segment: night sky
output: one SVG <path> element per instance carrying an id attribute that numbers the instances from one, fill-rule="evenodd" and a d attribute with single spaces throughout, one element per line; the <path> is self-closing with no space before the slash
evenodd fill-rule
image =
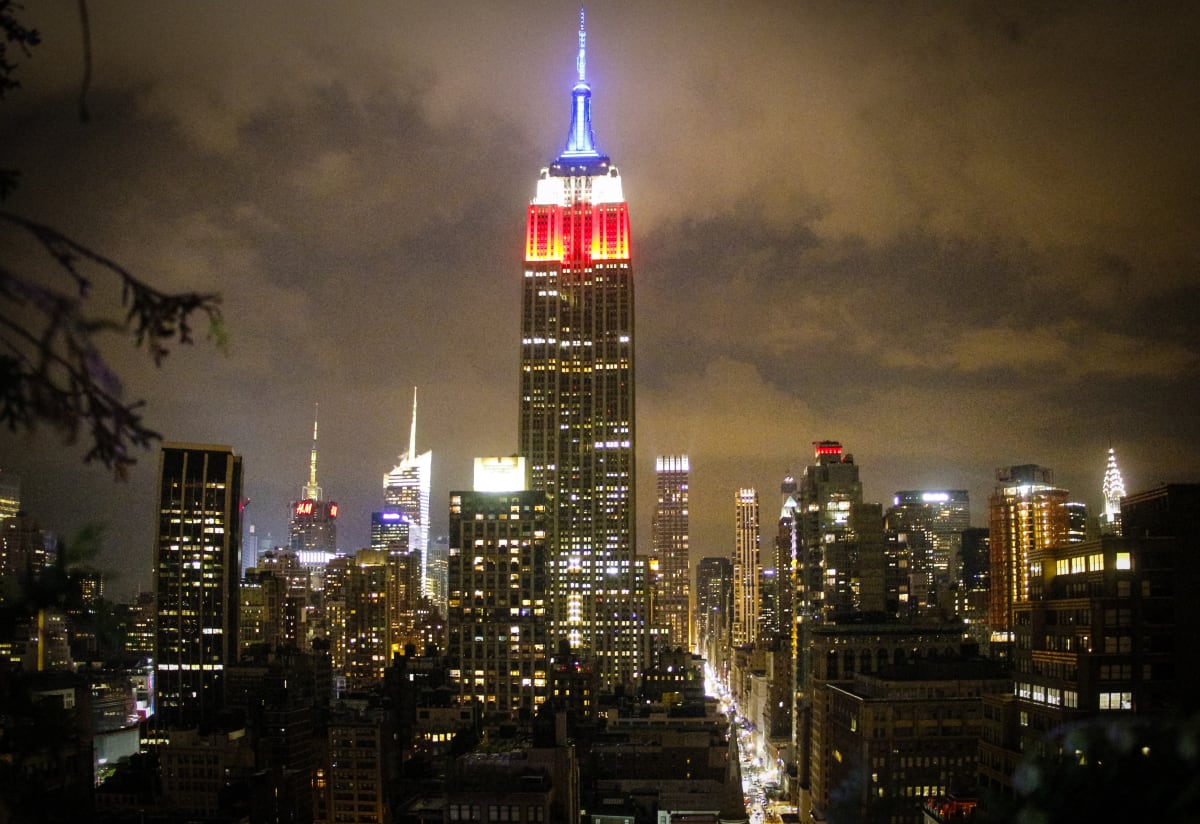
<path id="1" fill-rule="evenodd" d="M 812 440 L 839 439 L 860 465 L 867 499 L 887 503 L 898 488 L 968 488 L 974 523 L 983 524 L 996 467 L 1031 462 L 1054 468 L 1056 481 L 1097 511 L 1107 448 L 1115 447 L 1130 492 L 1200 475 L 1200 5 L 1111 3 L 589 3 L 588 67 L 597 142 L 621 170 L 635 236 L 640 550 L 648 551 L 655 454 L 691 456 L 693 556 L 731 553 L 736 488 L 759 488 L 766 536 L 773 534 L 782 477 L 810 462 Z M 171 354 L 159 370 L 121 338 L 105 343 L 130 399 L 146 399 L 146 422 L 170 440 L 231 444 L 245 458 L 248 523 L 285 543 L 287 506 L 307 479 L 314 403 L 320 405 L 320 485 L 342 505 L 338 544 L 350 551 L 366 543 L 383 476 L 407 445 L 412 388 L 419 387 L 418 450 L 434 450 L 434 533 L 445 532 L 447 490 L 469 488 L 473 456 L 514 453 L 524 212 L 539 172 L 565 145 L 579 8 L 564 2 L 91 2 L 93 63 L 86 124 L 78 116 L 84 52 L 76 2 L 29 2 L 22 18 L 45 38 L 16 73 L 23 86 L 0 104 L 0 165 L 21 169 L 21 186 L 3 207 L 54 226 L 165 289 L 221 291 L 230 341 L 225 355 L 203 340 Z M 86 522 L 108 523 L 101 565 L 117 572 L 110 593 L 149 587 L 157 453 L 146 451 L 124 484 L 44 426 L 35 436 L 0 434 L 0 468 L 22 476 L 25 506 L 44 526 L 68 535 Z M 49 271 L 8 232 L 0 240 L 4 263 L 23 275 Z"/>

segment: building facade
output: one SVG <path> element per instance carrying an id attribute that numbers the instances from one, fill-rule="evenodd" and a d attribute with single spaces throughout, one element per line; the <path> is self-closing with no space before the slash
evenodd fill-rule
<path id="1" fill-rule="evenodd" d="M 547 697 L 549 649 L 547 512 L 545 492 L 522 490 L 478 490 L 450 492 L 450 532 L 448 624 L 448 653 L 461 698 L 475 701 L 490 719 L 528 720 Z"/>
<path id="2" fill-rule="evenodd" d="M 671 647 L 690 648 L 690 630 L 691 570 L 689 555 L 689 461 L 686 455 L 673 456 L 659 456 L 656 460 L 656 506 L 652 521 L 653 553 L 659 563 L 659 583 L 656 601 L 656 623 L 666 629 L 666 643 Z"/>
<path id="3" fill-rule="evenodd" d="M 698 562 L 696 576 L 696 591 L 695 622 L 697 629 L 697 652 L 714 666 L 719 666 L 721 661 L 727 661 L 731 623 L 733 580 L 733 566 L 731 557 L 705 557 Z"/>
<path id="4" fill-rule="evenodd" d="M 191 728 L 215 718 L 223 707 L 225 668 L 237 662 L 243 461 L 227 446 L 165 443 L 160 453 L 155 578 L 156 613 L 155 674 L 156 724 L 162 728 Z"/>
<path id="5" fill-rule="evenodd" d="M 1030 579 L 1030 562 L 1032 553 L 1066 542 L 1069 534 L 1068 491 L 1054 486 L 1052 470 L 1035 465 L 1021 465 L 997 470 L 997 485 L 989 500 L 989 549 L 990 569 L 989 622 L 994 641 L 1003 642 L 1011 639 L 1014 606 L 1029 601 Z"/>
<path id="6" fill-rule="evenodd" d="M 980 777 L 985 788 L 1011 795 L 1018 762 L 1030 756 L 1054 756 L 1062 745 L 1055 731 L 1071 730 L 1071 724 L 1097 718 L 1118 724 L 1136 717 L 1181 723 L 1200 709 L 1200 662 L 1187 653 L 1200 629 L 1200 605 L 1194 595 L 1200 584 L 1200 484 L 1165 486 L 1123 498 L 1120 521 L 1126 526 L 1126 537 L 1109 536 L 1078 543 L 1062 543 L 1032 552 L 1030 598 L 1014 607 L 1013 687 L 1010 696 L 991 700 L 981 748 Z"/>
<path id="7" fill-rule="evenodd" d="M 743 488 L 738 490 L 735 499 L 735 533 L 733 563 L 733 591 L 732 642 L 736 647 L 753 643 L 757 638 L 761 603 L 759 593 L 761 568 L 760 547 L 759 502 L 757 492 L 754 488 Z"/>
<path id="8" fill-rule="evenodd" d="M 572 91 L 571 123 L 564 152 L 538 176 L 536 195 L 528 207 L 522 298 L 519 392 L 519 454 L 528 460 L 532 489 L 546 492 L 552 557 L 551 584 L 554 634 L 595 656 L 605 684 L 623 683 L 634 679 L 644 665 L 646 619 L 635 556 L 634 307 L 629 215 L 618 169 L 597 148 L 591 125 L 591 90 L 586 78 L 586 39 L 581 12 L 576 82 Z"/>

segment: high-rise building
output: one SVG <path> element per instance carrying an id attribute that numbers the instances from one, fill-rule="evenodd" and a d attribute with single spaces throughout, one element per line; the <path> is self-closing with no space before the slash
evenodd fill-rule
<path id="1" fill-rule="evenodd" d="M 156 613 L 155 673 L 157 725 L 162 728 L 191 728 L 213 719 L 223 706 L 224 669 L 237 661 L 243 461 L 229 446 L 165 443 L 160 454 L 158 516 L 155 577 Z"/>
<path id="2" fill-rule="evenodd" d="M 719 666 L 719 658 L 727 654 L 731 624 L 733 573 L 732 559 L 727 556 L 701 558 L 697 566 L 696 579 L 696 608 L 695 623 L 697 627 L 697 651 L 714 666 Z"/>
<path id="3" fill-rule="evenodd" d="M 666 629 L 668 646 L 689 648 L 690 587 L 691 575 L 689 556 L 689 461 L 686 455 L 673 456 L 659 456 L 656 460 L 656 507 L 652 519 L 653 553 L 659 560 L 659 586 L 656 602 L 656 622 Z"/>
<path id="4" fill-rule="evenodd" d="M 475 490 L 450 492 L 450 522 L 448 624 L 448 651 L 461 696 L 474 701 L 493 719 L 528 720 L 548 696 L 549 634 L 547 592 L 548 563 L 546 493 L 526 490 L 524 458 L 477 459 Z M 498 460 L 509 461 L 512 472 L 507 483 L 492 470 Z"/>
<path id="5" fill-rule="evenodd" d="M 413 556 L 419 570 L 420 594 L 428 594 L 428 548 L 432 454 L 430 450 L 419 454 L 416 449 L 417 394 L 414 386 L 412 417 L 408 450 L 400 456 L 400 463 L 384 476 L 384 507 L 382 512 L 372 514 L 372 548 L 387 551 L 393 555 L 403 552 Z"/>
<path id="6" fill-rule="evenodd" d="M 303 486 L 301 500 L 291 503 L 290 528 L 290 548 L 304 561 L 312 562 L 315 556 L 322 565 L 336 554 L 336 523 L 338 512 L 338 503 L 331 501 L 323 501 L 322 490 L 317 481 L 317 455 L 318 421 L 314 418 L 313 437 L 310 459 L 310 474 L 308 483 Z"/>
<path id="7" fill-rule="evenodd" d="M 892 508 L 888 510 L 889 528 L 896 521 L 903 524 L 903 528 L 921 529 L 929 536 L 931 550 L 928 573 L 931 587 L 945 587 L 958 580 L 961 563 L 961 548 L 962 532 L 970 527 L 970 515 L 969 494 L 967 490 L 903 490 L 895 493 Z"/>
<path id="8" fill-rule="evenodd" d="M 519 454 L 528 460 L 532 489 L 546 492 L 552 553 L 551 585 L 554 635 L 594 656 L 604 684 L 632 681 L 645 664 L 645 614 L 635 548 L 634 321 L 629 219 L 619 171 L 596 146 L 591 119 L 591 90 L 586 77 L 586 38 L 581 11 L 576 82 L 572 91 L 571 123 L 564 151 L 541 172 L 527 214 L 520 350 Z"/>
<path id="9" fill-rule="evenodd" d="M 384 671 L 390 662 L 395 649 L 391 588 L 394 572 L 387 553 L 369 549 L 363 549 L 358 551 L 345 569 L 345 579 L 340 584 L 339 598 L 344 601 L 343 619 L 344 635 L 344 673 L 348 687 L 352 690 L 366 690 L 382 682 Z"/>
<path id="10" fill-rule="evenodd" d="M 852 507 L 863 502 L 858 468 L 851 454 L 844 451 L 841 443 L 836 441 L 814 441 L 814 463 L 806 467 L 800 479 L 797 491 L 798 551 L 794 608 L 798 623 L 822 621 L 833 617 L 836 603 L 849 602 L 848 597 L 836 598 L 838 586 L 848 591 L 856 582 L 845 577 L 853 571 L 838 565 L 841 558 L 849 553 L 838 546 L 848 540 Z"/>
<path id="11" fill-rule="evenodd" d="M 1030 586 L 1030 558 L 1032 553 L 1067 541 L 1069 529 L 1067 490 L 1053 486 L 1053 471 L 1036 465 L 1020 465 L 997 470 L 997 485 L 989 500 L 989 537 L 990 571 L 989 621 L 994 640 L 1003 642 L 1011 638 L 1014 605 L 1029 601 Z"/>
<path id="12" fill-rule="evenodd" d="M 732 642 L 735 647 L 753 643 L 757 639 L 760 604 L 759 598 L 760 556 L 759 505 L 757 492 L 754 488 L 743 488 L 738 490 L 735 499 L 735 535 L 733 561 L 733 597 Z"/>
<path id="13" fill-rule="evenodd" d="M 980 747 L 982 787 L 1011 796 L 1020 763 L 1036 756 L 1074 751 L 1081 764 L 1104 764 L 1110 776 L 1127 776 L 1109 766 L 1125 752 L 1148 765 L 1136 769 L 1155 771 L 1158 746 L 1145 746 L 1144 732 L 1156 721 L 1177 728 L 1200 708 L 1200 664 L 1190 650 L 1200 626 L 1200 604 L 1195 597 L 1200 577 L 1200 484 L 1166 485 L 1125 497 L 1120 510 L 1127 534 L 1040 547 L 1031 552 L 1030 598 L 1015 606 L 1012 694 L 990 701 L 993 710 Z M 1117 739 L 1114 730 L 1138 730 L 1135 747 L 1120 742 L 1105 762 L 1083 742 Z M 1154 809 L 1167 809 L 1161 787 L 1173 786 L 1171 777 L 1159 782 L 1129 782 L 1119 792 L 1135 794 L 1146 783 Z M 1165 761 L 1156 764 L 1187 769 L 1174 749 L 1175 735 Z M 1083 721 L 1090 718 L 1105 722 L 1098 734 L 1089 733 Z M 1139 719 L 1139 727 L 1119 726 L 1132 715 Z M 1059 780 L 1065 787 L 1074 781 L 1069 775 Z"/>
<path id="14" fill-rule="evenodd" d="M 1104 507 L 1100 525 L 1102 533 L 1108 535 L 1122 535 L 1121 508 L 1121 499 L 1126 494 L 1123 478 L 1117 464 L 1114 449 L 1110 447 L 1108 451 L 1107 463 L 1102 486 L 1104 501 Z"/>

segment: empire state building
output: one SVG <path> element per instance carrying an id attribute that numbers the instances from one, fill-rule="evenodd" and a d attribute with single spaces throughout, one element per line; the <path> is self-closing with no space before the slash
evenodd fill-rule
<path id="1" fill-rule="evenodd" d="M 645 648 L 644 569 L 635 554 L 634 321 L 629 219 L 619 171 L 597 147 L 591 121 L 591 90 L 586 78 L 586 34 L 581 10 L 576 82 L 572 90 L 571 122 L 564 151 L 539 176 L 535 196 L 528 208 L 522 302 L 519 447 L 530 468 L 532 488 L 547 492 L 552 553 L 551 581 L 552 635 L 592 654 L 605 684 L 626 682 L 640 674 Z"/>

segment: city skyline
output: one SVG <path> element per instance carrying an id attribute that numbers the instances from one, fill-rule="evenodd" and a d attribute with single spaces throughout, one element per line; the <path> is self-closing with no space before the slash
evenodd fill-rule
<path id="1" fill-rule="evenodd" d="M 965 488 L 982 505 L 1000 466 L 1039 462 L 1098 516 L 1107 449 L 1114 446 L 1130 493 L 1193 477 L 1200 458 L 1200 417 L 1189 401 L 1199 371 L 1193 226 L 1198 114 L 1182 104 L 1194 89 L 1194 26 L 1160 9 L 1124 13 L 1118 5 L 1035 12 L 957 7 L 906 15 L 912 7 L 767 6 L 738 13 L 717 5 L 648 7 L 588 5 L 589 69 L 604 149 L 620 159 L 638 232 L 638 468 L 648 478 L 656 453 L 691 456 L 692 559 L 732 551 L 727 497 L 742 486 L 769 489 L 806 464 L 811 441 L 840 439 L 863 467 L 864 500 L 886 502 L 900 489 Z M 306 475 L 311 404 L 322 405 L 322 488 L 342 505 L 338 527 L 347 552 L 366 545 L 380 476 L 407 421 L 409 388 L 422 387 L 423 445 L 433 451 L 432 535 L 445 534 L 448 489 L 467 489 L 472 456 L 516 451 L 514 335 L 520 294 L 520 214 L 528 199 L 528 174 L 562 146 L 562 86 L 573 77 L 572 8 L 529 3 L 407 12 L 366 5 L 308 16 L 279 5 L 243 10 L 165 3 L 152 9 L 113 3 L 91 10 L 94 63 L 87 124 L 76 118 L 83 55 L 74 9 L 31 9 L 23 15 L 45 38 L 16 72 L 24 87 L 6 96 L 0 146 L 23 177 L 4 207 L 56 226 L 161 287 L 222 290 L 231 342 L 227 356 L 203 342 L 172 354 L 157 372 L 141 354 L 110 344 L 131 398 L 147 398 L 146 421 L 169 441 L 236 444 L 246 463 L 247 523 L 285 545 L 289 502 Z M 155 449 L 144 452 L 124 485 L 43 426 L 36 438 L 0 435 L 0 467 L 20 475 L 26 507 L 43 526 L 66 534 L 91 520 L 109 523 L 102 565 L 119 572 L 118 590 L 148 587 L 153 543 Z M 641 486 L 638 550 L 646 553 L 654 489 Z"/>

